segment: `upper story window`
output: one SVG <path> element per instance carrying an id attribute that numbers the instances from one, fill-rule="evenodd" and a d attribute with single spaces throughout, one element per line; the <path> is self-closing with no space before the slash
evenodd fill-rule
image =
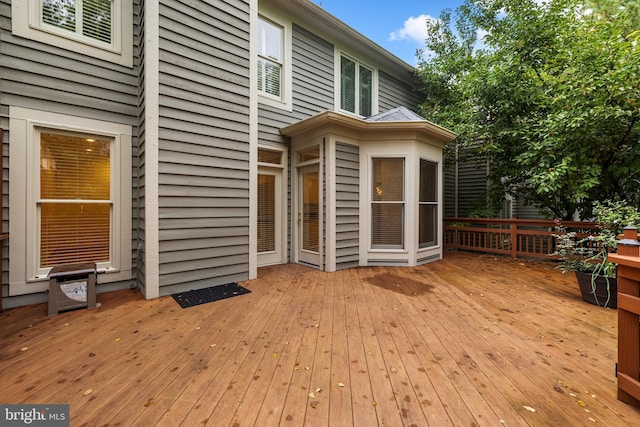
<path id="1" fill-rule="evenodd" d="M 258 24 L 258 91 L 264 94 L 280 99 L 282 98 L 283 82 L 283 40 L 284 28 L 270 21 L 260 17 Z"/>
<path id="2" fill-rule="evenodd" d="M 133 60 L 133 9 L 131 1 L 123 0 L 24 0 L 12 2 L 12 30 L 15 35 L 35 40 L 131 67 Z"/>
<path id="3" fill-rule="evenodd" d="M 374 107 L 374 73 L 373 69 L 347 56 L 340 55 L 340 79 L 339 83 L 340 97 L 340 109 L 349 112 L 365 117 L 372 116 Z"/>
<path id="4" fill-rule="evenodd" d="M 115 50 L 113 45 L 114 39 L 114 8 L 120 0 L 39 0 L 38 9 L 39 19 L 35 18 L 32 24 L 45 30 L 53 32 L 58 32 L 64 35 L 100 45 Z"/>

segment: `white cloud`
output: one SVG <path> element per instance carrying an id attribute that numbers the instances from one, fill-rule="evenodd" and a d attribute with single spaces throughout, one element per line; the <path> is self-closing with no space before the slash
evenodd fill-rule
<path id="1" fill-rule="evenodd" d="M 403 27 L 391 33 L 389 37 L 389 41 L 406 40 L 412 40 L 423 44 L 426 39 L 427 33 L 426 24 L 427 20 L 436 20 L 429 15 L 423 14 L 416 17 L 412 16 L 405 21 Z"/>

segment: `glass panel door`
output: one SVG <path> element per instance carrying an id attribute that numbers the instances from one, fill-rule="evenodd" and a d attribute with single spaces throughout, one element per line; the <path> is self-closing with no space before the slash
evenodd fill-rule
<path id="1" fill-rule="evenodd" d="M 261 266 L 281 263 L 284 262 L 282 258 L 283 251 L 282 248 L 282 195 L 282 171 L 278 169 L 264 168 L 260 168 L 258 175 L 258 198 L 257 221 L 257 241 L 258 265 Z"/>
<path id="2" fill-rule="evenodd" d="M 315 265 L 319 265 L 320 223 L 319 175 L 317 166 L 311 166 L 300 170 L 299 177 L 300 192 L 298 203 L 298 223 L 300 240 L 298 257 L 299 261 Z"/>

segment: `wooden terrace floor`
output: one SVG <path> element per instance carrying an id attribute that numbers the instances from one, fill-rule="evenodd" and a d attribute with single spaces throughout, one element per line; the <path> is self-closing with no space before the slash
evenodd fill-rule
<path id="1" fill-rule="evenodd" d="M 455 253 L 448 253 L 443 261 L 415 268 L 361 268 L 326 274 L 297 264 L 259 269 L 259 279 L 241 284 L 253 293 L 182 310 L 170 296 L 146 302 L 136 291 L 121 291 L 97 295 L 102 307 L 65 312 L 48 318 L 45 304 L 7 310 L 0 315 L 0 403 L 70 403 L 71 425 L 256 426 L 608 426 L 640 426 L 640 411 L 617 400 L 614 368 L 617 350 L 617 311 L 583 304 L 573 278 L 564 276 L 549 263 Z"/>

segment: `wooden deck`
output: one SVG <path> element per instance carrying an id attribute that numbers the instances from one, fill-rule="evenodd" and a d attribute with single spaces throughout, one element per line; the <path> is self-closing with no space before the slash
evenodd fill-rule
<path id="1" fill-rule="evenodd" d="M 260 279 L 244 283 L 250 294 L 182 310 L 170 296 L 146 302 L 135 290 L 97 295 L 101 308 L 64 312 L 48 319 L 45 304 L 8 310 L 0 314 L 0 403 L 70 403 L 71 426 L 125 425 L 300 426 L 640 426 L 640 410 L 616 400 L 616 311 L 583 304 L 573 278 L 563 276 L 548 263 L 449 252 L 443 261 L 415 268 L 361 268 L 326 274 L 296 264 L 259 269 Z"/>

